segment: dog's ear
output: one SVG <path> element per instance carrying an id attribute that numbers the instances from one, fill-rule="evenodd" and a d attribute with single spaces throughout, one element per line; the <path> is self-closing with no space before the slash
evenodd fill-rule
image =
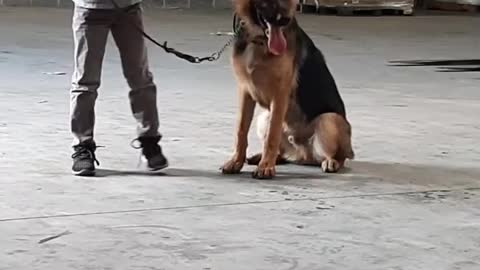
<path id="1" fill-rule="evenodd" d="M 252 0 L 232 0 L 232 3 L 234 7 L 248 6 Z"/>
<path id="2" fill-rule="evenodd" d="M 286 1 L 287 5 L 288 6 L 286 6 L 289 11 L 289 15 L 293 17 L 294 15 L 295 17 L 295 12 L 297 11 L 297 7 L 300 2 L 299 0 L 288 0 Z"/>
<path id="3" fill-rule="evenodd" d="M 284 2 L 289 2 L 290 5 L 295 5 L 296 7 L 299 3 L 300 5 L 300 0 L 288 0 Z"/>
<path id="4" fill-rule="evenodd" d="M 249 13 L 251 2 L 251 0 L 232 0 L 233 4 L 233 7 L 236 13 L 241 16 L 247 16 Z"/>

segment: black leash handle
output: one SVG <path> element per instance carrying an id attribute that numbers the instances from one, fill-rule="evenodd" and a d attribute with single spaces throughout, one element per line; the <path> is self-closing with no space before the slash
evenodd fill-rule
<path id="1" fill-rule="evenodd" d="M 232 43 L 234 39 L 236 35 L 235 27 L 234 30 L 234 37 L 230 40 L 227 43 L 220 51 L 214 53 L 210 56 L 204 57 L 197 57 L 187 54 L 181 52 L 173 48 L 168 46 L 166 41 L 162 44 L 149 35 L 140 27 L 134 23 L 131 23 L 136 29 L 139 32 L 146 38 L 153 43 L 164 50 L 167 53 L 173 54 L 177 57 L 185 60 L 191 63 L 201 63 L 205 61 L 210 61 L 210 62 L 218 60 L 225 49 Z M 124 10 L 117 4 L 115 0 L 110 0 L 112 4 L 118 12 L 124 13 Z M 234 20 L 234 27 L 235 25 L 236 17 L 235 15 Z"/>

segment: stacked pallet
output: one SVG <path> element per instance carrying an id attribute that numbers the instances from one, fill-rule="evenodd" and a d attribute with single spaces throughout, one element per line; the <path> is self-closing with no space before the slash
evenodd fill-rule
<path id="1" fill-rule="evenodd" d="M 463 12 L 478 13 L 480 12 L 480 0 L 433 0 L 428 3 L 427 7 L 430 9 L 436 10 L 451 11 Z"/>
<path id="2" fill-rule="evenodd" d="M 307 12 L 313 10 L 318 13 L 321 13 L 333 11 L 339 15 L 351 15 L 362 12 L 367 11 L 374 15 L 380 15 L 388 13 L 407 15 L 412 15 L 414 12 L 415 0 L 300 0 L 300 12 Z"/>

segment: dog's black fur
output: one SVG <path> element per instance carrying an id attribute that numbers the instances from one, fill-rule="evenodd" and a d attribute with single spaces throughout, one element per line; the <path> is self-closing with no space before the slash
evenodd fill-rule
<path id="1" fill-rule="evenodd" d="M 292 25 L 296 28 L 297 50 L 297 54 L 296 63 L 299 68 L 298 73 L 297 101 L 306 117 L 308 121 L 311 121 L 321 114 L 330 112 L 339 114 L 346 118 L 345 106 L 341 97 L 334 79 L 327 65 L 324 57 L 322 53 L 315 45 L 311 39 L 296 22 Z"/>

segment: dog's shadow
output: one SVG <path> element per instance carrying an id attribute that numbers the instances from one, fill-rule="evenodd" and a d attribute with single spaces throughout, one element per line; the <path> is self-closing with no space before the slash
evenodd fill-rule
<path id="1" fill-rule="evenodd" d="M 338 173 L 333 174 L 323 173 L 319 167 L 291 165 L 281 165 L 277 166 L 277 176 L 273 179 L 264 181 L 286 182 L 290 180 L 294 181 L 303 180 L 320 180 L 349 181 L 376 181 L 394 184 L 439 185 L 466 185 L 474 183 L 480 184 L 480 168 L 460 168 L 426 165 L 391 163 L 384 163 L 361 161 L 350 161 L 344 169 Z M 180 168 L 169 168 L 159 172 L 151 172 L 139 170 L 129 170 L 97 169 L 96 177 L 129 176 L 138 176 L 166 178 L 205 178 L 226 181 L 226 180 L 255 182 L 260 180 L 252 178 L 253 166 L 246 166 L 241 174 L 225 175 L 217 168 L 212 169 Z"/>
<path id="2" fill-rule="evenodd" d="M 101 177 L 128 176 L 160 177 L 167 178 L 190 178 L 195 177 L 202 178 L 219 179 L 249 180 L 256 181 L 252 176 L 253 166 L 250 170 L 249 166 L 245 166 L 245 168 L 240 174 L 222 174 L 220 169 L 216 168 L 210 170 L 206 169 L 171 168 L 156 172 L 141 170 L 127 170 L 105 169 L 97 169 L 95 177 Z M 318 174 L 314 173 L 302 173 L 298 166 L 292 165 L 283 165 L 283 170 L 279 170 L 279 171 L 273 180 L 280 181 L 280 180 L 303 179 L 317 179 L 321 177 L 320 168 L 318 168 Z M 292 171 L 289 171 L 285 166 L 291 166 L 291 168 L 296 168 Z M 344 170 L 349 172 L 349 169 Z"/>

